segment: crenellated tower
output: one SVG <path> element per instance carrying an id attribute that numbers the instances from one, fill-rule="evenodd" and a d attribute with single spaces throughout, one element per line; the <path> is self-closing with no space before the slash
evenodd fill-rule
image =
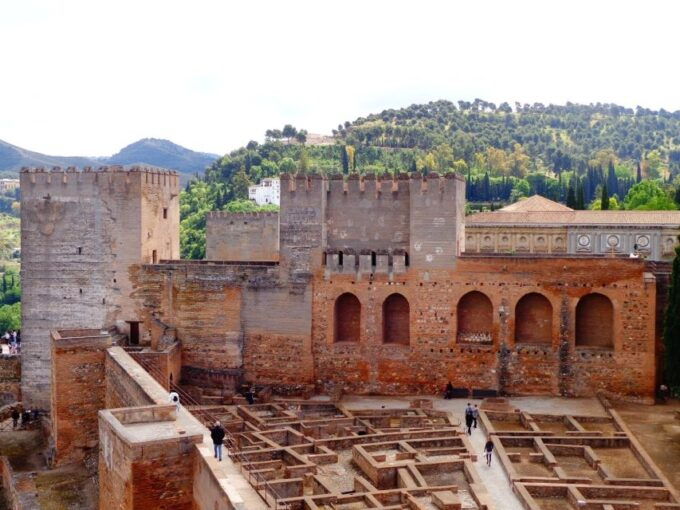
<path id="1" fill-rule="evenodd" d="M 48 409 L 50 400 L 50 331 L 63 328 L 99 328 L 116 325 L 125 332 L 137 321 L 131 299 L 131 266 L 140 263 L 155 263 L 163 259 L 179 258 L 179 178 L 175 172 L 151 168 L 104 167 L 96 169 L 54 168 L 50 169 L 22 169 L 21 176 L 22 294 L 22 384 L 23 400 L 27 406 Z"/>

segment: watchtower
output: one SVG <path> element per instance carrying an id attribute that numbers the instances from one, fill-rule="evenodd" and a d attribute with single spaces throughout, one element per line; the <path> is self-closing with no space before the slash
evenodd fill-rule
<path id="1" fill-rule="evenodd" d="M 179 178 L 175 172 L 151 168 L 102 167 L 97 170 L 54 167 L 50 169 L 22 169 L 21 174 L 22 296 L 22 392 L 25 406 L 48 409 L 50 400 L 50 331 L 65 328 L 102 328 L 116 324 L 124 329 L 137 321 L 131 299 L 131 266 L 140 263 L 156 263 L 162 259 L 179 258 Z"/>

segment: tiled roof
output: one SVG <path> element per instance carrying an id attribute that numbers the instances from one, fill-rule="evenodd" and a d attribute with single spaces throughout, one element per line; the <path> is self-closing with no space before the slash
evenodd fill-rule
<path id="1" fill-rule="evenodd" d="M 533 195 L 533 196 L 509 205 L 499 210 L 501 211 L 512 212 L 534 212 L 536 211 L 541 212 L 550 211 L 555 212 L 570 211 L 574 210 L 564 205 L 553 201 L 539 195 Z"/>
<path id="2" fill-rule="evenodd" d="M 680 211 L 592 211 L 588 210 L 548 211 L 531 211 L 521 212 L 502 210 L 478 213 L 466 217 L 466 224 L 472 226 L 495 225 L 499 224 L 508 225 L 563 225 L 567 226 L 586 225 L 651 225 L 680 227 Z"/>

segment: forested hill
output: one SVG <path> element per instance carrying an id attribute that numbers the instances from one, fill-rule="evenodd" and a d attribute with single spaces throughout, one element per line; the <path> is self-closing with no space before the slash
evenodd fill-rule
<path id="1" fill-rule="evenodd" d="M 216 209 L 242 210 L 254 206 L 246 201 L 248 185 L 283 172 L 357 173 L 446 172 L 455 171 L 467 177 L 467 196 L 472 208 L 493 207 L 537 193 L 575 208 L 600 207 L 603 194 L 607 197 L 604 207 L 613 208 L 675 208 L 680 170 L 680 112 L 654 111 L 640 107 L 632 109 L 610 104 L 581 105 L 495 104 L 478 99 L 473 102 L 440 101 L 385 111 L 338 125 L 329 144 L 306 143 L 306 133 L 290 125 L 266 131 L 264 144 L 253 141 L 215 161 L 206 171 L 205 177 L 190 184 L 182 197 L 182 250 L 185 257 L 201 257 L 205 211 Z M 649 181 L 638 185 L 633 200 L 630 190 L 641 181 Z"/>
<path id="2" fill-rule="evenodd" d="M 470 164 L 474 155 L 491 147 L 511 151 L 518 142 L 530 157 L 540 159 L 540 164 L 557 171 L 579 165 L 584 166 L 602 150 L 611 150 L 620 159 L 642 160 L 650 151 L 659 150 L 676 164 L 680 164 L 680 112 L 655 111 L 639 107 L 634 110 L 612 104 L 581 105 L 568 103 L 564 105 L 523 104 L 515 103 L 513 109 L 508 103 L 496 104 L 477 99 L 473 102 L 458 101 L 457 105 L 449 101 L 439 101 L 395 110 L 391 109 L 339 126 L 334 132 L 349 143 L 388 147 L 406 147 L 428 150 L 442 143 L 450 144 L 456 154 Z"/>

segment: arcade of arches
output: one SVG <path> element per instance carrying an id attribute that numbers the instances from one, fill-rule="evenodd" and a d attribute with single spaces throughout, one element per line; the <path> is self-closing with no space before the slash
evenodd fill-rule
<path id="1" fill-rule="evenodd" d="M 599 293 L 592 293 L 581 298 L 576 306 L 575 329 L 575 346 L 580 347 L 613 348 L 614 341 L 613 319 L 614 315 L 613 306 L 609 298 Z M 519 344 L 551 345 L 553 333 L 553 308 L 549 300 L 541 294 L 534 292 L 521 296 L 515 307 L 514 334 L 515 342 Z M 471 291 L 464 295 L 459 301 L 456 307 L 457 329 L 456 339 L 458 343 L 481 344 L 493 344 L 493 303 L 483 292 Z M 393 293 L 382 302 L 382 341 L 386 344 L 410 345 L 410 306 L 408 300 L 402 294 Z M 361 303 L 354 294 L 347 292 L 342 294 L 336 299 L 334 309 L 334 342 L 359 342 L 361 335 Z"/>

